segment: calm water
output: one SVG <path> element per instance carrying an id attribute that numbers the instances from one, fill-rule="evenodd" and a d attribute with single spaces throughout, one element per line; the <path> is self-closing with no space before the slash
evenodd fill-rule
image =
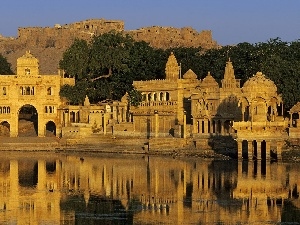
<path id="1" fill-rule="evenodd" d="M 300 163 L 264 162 L 246 162 L 232 160 L 224 161 L 216 161 L 193 158 L 144 157 L 140 155 L 131 156 L 123 155 L 116 157 L 110 155 L 92 154 L 73 155 L 44 153 L 17 153 L 1 153 L 0 160 L 0 224 L 129 224 L 275 224 L 300 224 L 300 201 L 299 197 L 300 173 Z"/>

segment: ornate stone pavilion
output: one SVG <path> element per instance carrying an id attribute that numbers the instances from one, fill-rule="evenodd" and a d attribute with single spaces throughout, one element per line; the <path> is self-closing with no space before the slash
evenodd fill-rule
<path id="1" fill-rule="evenodd" d="M 283 118 L 283 104 L 281 96 L 277 92 L 277 87 L 273 82 L 260 72 L 245 82 L 244 86 L 240 88 L 240 80 L 235 78 L 232 62 L 229 60 L 226 64 L 224 75 L 220 86 L 210 73 L 202 80 L 198 80 L 196 75 L 192 70 L 188 70 L 182 77 L 180 73 L 180 68 L 173 53 L 170 54 L 166 67 L 166 80 L 135 81 L 133 84 L 137 90 L 141 91 L 143 96 L 143 100 L 138 107 L 131 109 L 133 116 L 133 124 L 135 131 L 142 135 L 146 135 L 150 140 L 151 146 L 151 139 L 156 140 L 160 137 L 168 137 L 172 136 L 181 138 L 188 139 L 197 146 L 202 146 L 203 141 L 207 146 L 209 142 L 222 137 L 230 136 L 237 141 L 238 157 L 251 159 L 255 158 L 260 159 L 269 159 L 271 154 L 277 155 L 277 159 L 281 157 L 281 149 L 284 141 L 287 137 L 286 129 L 288 126 L 288 121 Z"/>
<path id="2" fill-rule="evenodd" d="M 277 153 L 277 157 L 281 157 L 281 149 L 285 139 L 287 139 L 287 134 L 286 129 L 288 126 L 288 120 L 283 119 L 283 104 L 281 96 L 277 92 L 277 88 L 273 81 L 269 80 L 265 75 L 258 71 L 253 77 L 246 81 L 242 89 L 242 93 L 239 99 L 239 104 L 243 113 L 243 117 L 241 121 L 235 122 L 233 127 L 237 132 L 238 154 L 240 159 L 244 155 L 251 159 L 255 157 L 258 159 L 264 158 L 269 159 L 271 153 Z"/>

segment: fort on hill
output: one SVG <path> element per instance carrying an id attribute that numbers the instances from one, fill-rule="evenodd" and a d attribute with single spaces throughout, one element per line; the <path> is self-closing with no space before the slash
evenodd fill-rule
<path id="1" fill-rule="evenodd" d="M 11 38 L 0 36 L 0 53 L 7 58 L 8 62 L 12 64 L 12 70 L 15 71 L 17 58 L 23 55 L 26 50 L 30 49 L 38 58 L 42 59 L 40 63 L 43 65 L 40 72 L 43 74 L 54 74 L 56 73 L 59 61 L 62 57 L 63 52 L 71 45 L 76 38 L 87 40 L 89 40 L 95 35 L 99 35 L 113 30 L 131 35 L 136 41 L 146 41 L 153 47 L 158 48 L 187 47 L 201 47 L 205 49 L 217 48 L 219 46 L 216 41 L 212 39 L 212 32 L 209 30 L 204 30 L 199 32 L 190 27 L 179 28 L 155 26 L 142 28 L 135 30 L 124 30 L 124 21 L 120 20 L 91 19 L 64 25 L 56 24 L 52 27 L 20 27 L 18 30 L 18 36 L 15 38 Z"/>

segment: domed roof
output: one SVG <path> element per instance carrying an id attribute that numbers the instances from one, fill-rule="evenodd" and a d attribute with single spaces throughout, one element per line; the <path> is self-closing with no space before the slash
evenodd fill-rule
<path id="1" fill-rule="evenodd" d="M 277 92 L 277 88 L 273 81 L 268 78 L 261 72 L 257 72 L 253 77 L 247 80 L 244 84 L 242 89 L 244 93 L 253 93 L 260 94 L 258 93 L 265 94 L 276 94 Z"/>
<path id="2" fill-rule="evenodd" d="M 219 87 L 218 83 L 216 81 L 212 76 L 209 71 L 207 75 L 202 81 L 201 84 L 202 87 L 206 87 L 208 86 L 210 87 L 217 86 Z"/>
<path id="3" fill-rule="evenodd" d="M 32 55 L 30 51 L 26 51 L 26 53 L 22 56 L 17 59 L 17 64 L 25 64 L 32 65 L 39 64 L 39 60 Z"/>
<path id="4" fill-rule="evenodd" d="M 183 75 L 183 79 L 197 79 L 197 75 L 190 69 Z"/>

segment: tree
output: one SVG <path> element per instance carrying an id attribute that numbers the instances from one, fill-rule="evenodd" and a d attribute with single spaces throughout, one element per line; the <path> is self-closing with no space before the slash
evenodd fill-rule
<path id="1" fill-rule="evenodd" d="M 11 69 L 11 65 L 12 64 L 8 63 L 7 59 L 0 54 L 0 74 L 2 75 L 6 75 L 13 74 L 12 70 Z"/>
<path id="2" fill-rule="evenodd" d="M 90 51 L 88 43 L 85 40 L 75 39 L 74 43 L 63 53 L 63 57 L 62 60 L 60 60 L 59 64 L 60 68 L 65 69 L 66 73 L 74 77 L 78 80 L 86 79 L 89 72 L 89 57 Z"/>
<path id="3" fill-rule="evenodd" d="M 132 82 L 135 80 L 143 80 L 160 78 L 164 72 L 164 67 L 162 58 L 163 50 L 157 50 L 152 48 L 145 42 L 136 42 L 129 36 L 114 32 L 109 32 L 96 37 L 89 43 L 77 39 L 70 48 L 63 54 L 63 58 L 60 62 L 60 67 L 66 71 L 66 73 L 76 78 L 76 83 L 75 87 L 64 87 L 61 94 L 69 99 L 73 103 L 82 101 L 79 93 L 83 93 L 82 88 L 85 88 L 85 92 L 89 97 L 91 103 L 96 103 L 99 101 L 106 99 L 120 100 L 124 94 L 132 89 Z M 81 86 L 76 85 L 79 81 Z M 74 92 L 73 97 L 69 94 Z"/>

